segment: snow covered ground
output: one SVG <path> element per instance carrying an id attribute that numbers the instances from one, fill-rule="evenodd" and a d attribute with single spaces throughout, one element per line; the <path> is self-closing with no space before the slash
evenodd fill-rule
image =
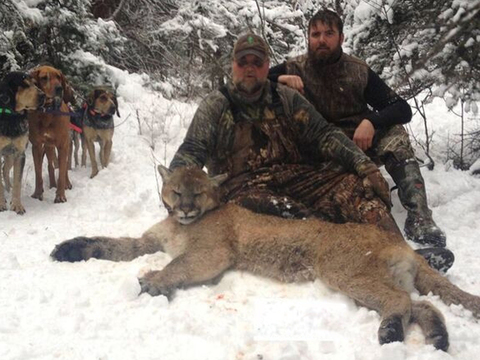
<path id="1" fill-rule="evenodd" d="M 480 323 L 459 306 L 446 306 L 437 297 L 427 296 L 444 314 L 450 334 L 450 348 L 447 354 L 425 345 L 419 326 L 410 327 L 405 342 L 380 346 L 377 341 L 378 313 L 357 306 L 347 297 L 331 291 L 319 282 L 300 284 L 283 284 L 239 272 L 228 272 L 218 284 L 178 291 L 170 304 L 165 297 L 138 296 L 137 276 L 148 269 L 161 268 L 169 262 L 168 256 L 160 253 L 121 263 L 95 260 L 73 264 L 54 262 L 48 257 L 55 244 L 78 235 L 138 236 L 148 227 L 166 216 L 166 211 L 160 204 L 158 190 L 161 184 L 155 173 L 155 163 L 168 164 L 183 136 L 196 106 L 166 99 L 143 90 L 140 77 L 118 73 L 121 118 L 116 120 L 112 160 L 108 169 L 104 169 L 93 179 L 89 179 L 90 168 L 76 168 L 69 173 L 74 188 L 67 192 L 68 203 L 53 204 L 55 189 L 46 189 L 43 202 L 31 198 L 34 186 L 33 163 L 29 147 L 21 198 L 28 213 L 20 217 L 11 211 L 0 213 L 0 360 L 150 360 L 294 360 L 299 359 L 412 360 L 477 359 L 480 352 Z M 480 295 L 480 215 L 480 179 L 440 162 L 447 134 L 459 133 L 459 119 L 447 112 L 440 100 L 426 107 L 435 132 L 433 149 L 437 162 L 434 171 L 422 169 L 435 219 L 448 235 L 448 247 L 456 254 L 456 262 L 446 276 L 464 290 Z M 394 215 L 402 226 L 406 215 L 394 193 Z M 415 134 L 422 135 L 421 121 L 416 117 L 411 126 Z"/>

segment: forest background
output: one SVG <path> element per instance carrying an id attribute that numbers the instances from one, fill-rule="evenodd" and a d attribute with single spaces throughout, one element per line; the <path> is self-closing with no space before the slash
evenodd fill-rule
<path id="1" fill-rule="evenodd" d="M 429 168 L 433 168 L 434 160 L 429 154 L 434 133 L 429 128 L 429 119 L 424 106 L 436 97 L 443 98 L 447 107 L 456 114 L 461 123 L 458 132 L 449 137 L 445 161 L 452 161 L 456 168 L 467 170 L 480 157 L 480 126 L 477 126 L 480 95 L 480 0 L 293 0 L 289 1 L 239 0 L 228 1 L 218 0 L 191 1 L 186 0 L 5 0 L 0 3 L 0 77 L 13 70 L 28 70 L 40 64 L 48 63 L 62 70 L 75 88 L 80 102 L 92 85 L 111 83 L 107 69 L 109 65 L 146 77 L 145 85 L 169 98 L 195 101 L 213 89 L 222 85 L 230 76 L 230 55 L 232 46 L 237 36 L 248 29 L 261 34 L 271 47 L 273 65 L 305 51 L 308 19 L 319 9 L 324 7 L 337 11 L 344 20 L 346 39 L 344 50 L 365 60 L 392 87 L 410 101 L 416 113 L 424 119 L 425 137 L 420 140 L 414 139 L 425 152 Z"/>

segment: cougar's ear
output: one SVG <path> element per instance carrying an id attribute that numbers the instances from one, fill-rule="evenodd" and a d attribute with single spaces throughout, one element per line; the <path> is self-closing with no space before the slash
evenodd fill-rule
<path id="1" fill-rule="evenodd" d="M 160 164 L 157 168 L 161 176 L 164 183 L 168 181 L 172 173 L 173 172 L 166 167 Z"/>
<path id="2" fill-rule="evenodd" d="M 218 175 L 217 175 L 213 177 L 210 177 L 210 181 L 215 185 L 213 186 L 219 186 L 228 179 L 229 175 L 226 173 Z"/>

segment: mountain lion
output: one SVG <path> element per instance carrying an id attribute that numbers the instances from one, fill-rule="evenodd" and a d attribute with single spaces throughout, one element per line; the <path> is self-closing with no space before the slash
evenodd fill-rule
<path id="1" fill-rule="evenodd" d="M 449 345 L 446 327 L 441 313 L 428 301 L 412 301 L 409 294 L 416 289 L 423 296 L 431 292 L 439 296 L 446 304 L 460 304 L 480 318 L 480 297 L 472 295 L 461 290 L 428 266 L 427 262 L 412 250 L 405 241 L 372 225 L 351 223 L 343 224 L 328 223 L 318 219 L 294 220 L 257 214 L 233 204 L 219 205 L 218 187 L 226 177 L 222 175 L 212 178 L 196 167 L 177 168 L 173 172 L 159 165 L 159 171 L 163 179 L 162 198 L 170 216 L 148 229 L 140 238 L 77 237 L 57 245 L 51 255 L 55 260 L 72 262 L 94 258 L 118 261 L 128 261 L 141 255 L 164 251 L 174 258 L 163 270 L 150 272 L 140 279 L 141 290 L 154 296 L 162 294 L 170 298 L 177 287 L 201 284 L 220 276 L 225 271 L 233 268 L 289 282 L 311 281 L 318 277 L 329 286 L 349 296 L 359 303 L 380 313 L 381 321 L 378 336 L 380 344 L 403 340 L 406 326 L 411 322 L 416 322 L 424 332 L 427 343 L 446 351 Z"/>

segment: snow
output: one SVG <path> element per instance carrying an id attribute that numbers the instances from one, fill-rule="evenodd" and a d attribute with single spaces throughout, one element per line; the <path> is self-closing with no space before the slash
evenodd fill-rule
<path id="1" fill-rule="evenodd" d="M 28 148 L 21 199 L 27 211 L 22 217 L 10 211 L 0 213 L 0 359 L 5 360 L 124 360 L 295 360 L 299 359 L 414 360 L 476 359 L 480 350 L 480 324 L 460 306 L 447 306 L 434 296 L 425 296 L 444 314 L 450 334 L 450 348 L 447 354 L 425 344 L 419 326 L 409 327 L 405 342 L 380 346 L 376 337 L 380 319 L 377 313 L 356 305 L 352 300 L 329 289 L 318 281 L 302 284 L 284 284 L 240 272 L 228 272 L 218 284 L 201 286 L 179 291 L 170 303 L 162 296 L 139 295 L 137 277 L 151 269 L 161 269 L 171 260 L 167 255 L 160 253 L 121 263 L 97 260 L 71 264 L 54 262 L 48 257 L 55 245 L 66 239 L 81 235 L 138 236 L 151 225 L 167 216 L 161 204 L 158 192 L 161 185 L 155 169 L 157 163 L 168 164 L 184 135 L 197 105 L 167 99 L 142 87 L 147 77 L 111 70 L 115 83 L 121 84 L 118 90 L 121 118 L 117 118 L 111 164 L 90 180 L 90 167 L 73 169 L 69 174 L 74 188 L 67 192 L 68 203 L 54 204 L 55 189 L 49 189 L 47 180 L 43 202 L 30 198 L 34 188 L 34 173 L 31 152 Z M 445 142 L 449 134 L 458 133 L 460 124 L 457 117 L 449 112 L 442 101 L 435 101 L 426 106 L 431 129 L 435 131 L 432 153 L 437 163 L 433 171 L 422 169 L 434 218 L 447 234 L 448 247 L 456 254 L 456 262 L 446 276 L 464 290 L 479 295 L 480 251 L 480 178 L 454 169 L 445 159 Z M 406 215 L 394 192 L 394 216 L 402 226 Z M 420 118 L 416 117 L 409 128 L 422 141 L 423 130 Z"/>

